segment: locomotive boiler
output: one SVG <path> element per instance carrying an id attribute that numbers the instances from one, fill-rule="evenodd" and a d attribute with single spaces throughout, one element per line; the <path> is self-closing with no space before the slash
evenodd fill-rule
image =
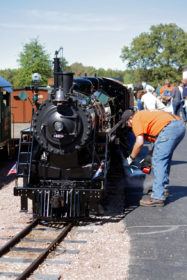
<path id="1" fill-rule="evenodd" d="M 107 175 L 111 160 L 111 154 L 115 149 L 115 145 L 119 144 L 117 133 L 118 128 L 120 125 L 120 117 L 124 110 L 133 106 L 131 101 L 130 94 L 124 85 L 120 82 L 111 78 L 88 77 L 74 78 L 74 73 L 68 72 L 63 72 L 57 52 L 54 61 L 54 87 L 50 90 L 48 99 L 41 104 L 37 103 L 37 92 L 33 98 L 35 101 L 36 109 L 33 113 L 32 122 L 30 129 L 21 131 L 17 165 L 17 176 L 16 185 L 14 189 L 14 195 L 21 197 L 21 210 L 27 211 L 28 207 L 28 199 L 32 199 L 33 212 L 33 216 L 43 219 L 58 220 L 62 220 L 66 218 L 80 218 L 88 216 L 90 212 L 97 212 L 103 193 L 107 186 Z"/>

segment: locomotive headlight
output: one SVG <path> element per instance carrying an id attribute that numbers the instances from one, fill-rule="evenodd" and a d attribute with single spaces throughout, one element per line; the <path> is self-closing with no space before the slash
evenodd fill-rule
<path id="1" fill-rule="evenodd" d="M 54 127 L 57 132 L 61 132 L 64 128 L 64 126 L 62 122 L 58 121 L 57 120 L 54 124 Z"/>

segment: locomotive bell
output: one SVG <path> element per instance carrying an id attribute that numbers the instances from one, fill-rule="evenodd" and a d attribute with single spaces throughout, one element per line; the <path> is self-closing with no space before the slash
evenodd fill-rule
<path id="1" fill-rule="evenodd" d="M 57 102 L 63 102 L 65 99 L 64 93 L 61 88 L 61 86 L 56 92 L 54 101 Z"/>
<path id="2" fill-rule="evenodd" d="M 73 83 L 73 77 L 74 73 L 72 72 L 63 72 L 62 75 L 62 79 L 63 91 L 61 85 L 59 88 L 56 92 L 54 102 L 62 102 L 66 100 L 66 94 L 70 93 Z"/>

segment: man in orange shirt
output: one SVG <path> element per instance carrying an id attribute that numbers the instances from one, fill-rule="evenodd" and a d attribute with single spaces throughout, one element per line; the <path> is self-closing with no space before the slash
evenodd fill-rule
<path id="1" fill-rule="evenodd" d="M 135 113 L 131 110 L 126 110 L 123 114 L 121 119 L 122 127 L 126 126 L 131 127 L 136 138 L 136 141 L 133 147 L 132 151 L 130 155 L 127 159 L 127 165 L 131 165 L 139 153 L 144 143 L 144 139 L 154 144 L 152 162 L 154 173 L 154 180 L 151 197 L 147 198 L 149 199 L 140 200 L 140 205 L 145 206 L 164 206 L 165 197 L 164 196 L 164 192 L 168 186 L 169 182 L 169 177 L 171 161 L 172 156 L 175 149 L 180 142 L 183 138 L 185 134 L 185 124 L 179 117 L 163 111 L 159 110 L 152 111 L 148 110 L 143 110 Z"/>
<path id="2" fill-rule="evenodd" d="M 165 80 L 165 85 L 160 88 L 160 94 L 161 100 L 166 106 L 166 104 L 170 105 L 171 99 L 171 95 L 173 91 L 173 87 L 170 84 L 170 80 L 168 79 Z"/>

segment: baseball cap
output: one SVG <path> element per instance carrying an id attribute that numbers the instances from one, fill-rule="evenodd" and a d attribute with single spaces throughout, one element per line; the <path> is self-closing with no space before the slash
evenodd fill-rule
<path id="1" fill-rule="evenodd" d="M 146 88 L 147 92 L 152 92 L 153 91 L 153 87 L 149 85 L 147 85 Z"/>
<path id="2" fill-rule="evenodd" d="M 128 109 L 127 110 L 126 109 L 122 115 L 121 119 L 122 127 L 123 129 L 126 125 L 126 121 L 132 116 L 133 116 L 134 112 L 132 111 L 134 110 Z"/>

